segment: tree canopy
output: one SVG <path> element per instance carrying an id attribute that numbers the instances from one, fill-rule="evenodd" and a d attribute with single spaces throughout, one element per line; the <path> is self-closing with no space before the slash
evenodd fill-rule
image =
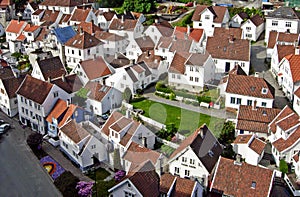
<path id="1" fill-rule="evenodd" d="M 155 1 L 149 0 L 124 0 L 123 6 L 122 7 L 124 11 L 131 11 L 143 13 L 147 13 L 155 9 Z"/>

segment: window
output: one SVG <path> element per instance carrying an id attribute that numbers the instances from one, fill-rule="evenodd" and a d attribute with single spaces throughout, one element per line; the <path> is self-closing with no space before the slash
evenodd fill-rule
<path id="1" fill-rule="evenodd" d="M 175 74 L 172 74 L 172 78 L 175 78 Z"/>
<path id="2" fill-rule="evenodd" d="M 96 147 L 95 143 L 94 145 L 91 146 L 91 149 L 95 149 Z"/>
<path id="3" fill-rule="evenodd" d="M 246 34 L 246 38 L 252 38 L 252 34 Z"/>
<path id="4" fill-rule="evenodd" d="M 22 113 L 24 113 L 24 107 L 20 108 L 22 109 Z"/>
<path id="5" fill-rule="evenodd" d="M 21 97 L 21 102 L 25 101 L 24 100 L 22 96 Z"/>
<path id="6" fill-rule="evenodd" d="M 78 50 L 79 54 L 80 57 L 81 55 L 81 50 Z"/>
<path id="7" fill-rule="evenodd" d="M 58 97 L 58 91 L 57 91 L 53 93 L 54 97 L 54 98 Z"/>
<path id="8" fill-rule="evenodd" d="M 135 195 L 127 191 L 124 191 L 125 197 L 134 197 Z"/>
<path id="9" fill-rule="evenodd" d="M 195 159 L 190 159 L 190 164 L 194 165 L 195 163 Z"/>
<path id="10" fill-rule="evenodd" d="M 236 104 L 241 104 L 241 98 L 237 98 L 237 100 Z"/>
<path id="11" fill-rule="evenodd" d="M 185 170 L 185 176 L 189 177 L 190 175 L 190 171 L 189 170 Z"/>
<path id="12" fill-rule="evenodd" d="M 126 80 L 126 75 L 123 75 L 123 80 Z"/>
<path id="13" fill-rule="evenodd" d="M 230 103 L 233 104 L 235 104 L 235 97 L 231 97 L 230 99 Z"/>
<path id="14" fill-rule="evenodd" d="M 178 167 L 175 167 L 175 174 L 179 174 L 180 172 L 180 171 Z"/>
<path id="15" fill-rule="evenodd" d="M 278 21 L 272 21 L 272 26 L 278 26 Z"/>
<path id="16" fill-rule="evenodd" d="M 250 31 L 251 29 L 251 27 L 246 27 L 246 30 Z"/>
<path id="17" fill-rule="evenodd" d="M 266 107 L 267 103 L 266 102 L 262 102 L 261 105 L 262 107 Z"/>
<path id="18" fill-rule="evenodd" d="M 177 79 L 181 79 L 181 76 L 179 75 L 177 75 Z"/>
<path id="19" fill-rule="evenodd" d="M 197 77 L 195 77 L 195 82 L 199 82 L 199 78 Z"/>
<path id="20" fill-rule="evenodd" d="M 241 62 L 241 67 L 245 67 L 245 62 Z"/>
<path id="21" fill-rule="evenodd" d="M 187 158 L 186 157 L 182 157 L 182 162 L 187 162 Z"/>
<path id="22" fill-rule="evenodd" d="M 27 99 L 25 97 L 25 104 L 27 104 Z"/>
<path id="23" fill-rule="evenodd" d="M 244 134 L 244 130 L 240 130 L 240 134 Z"/>
<path id="24" fill-rule="evenodd" d="M 88 49 L 87 52 L 88 55 L 90 55 L 90 49 Z"/>
<path id="25" fill-rule="evenodd" d="M 251 188 L 255 189 L 256 187 L 256 182 L 254 181 L 252 181 Z"/>
<path id="26" fill-rule="evenodd" d="M 266 88 L 262 88 L 262 94 L 267 94 L 268 93 L 268 89 Z"/>
<path id="27" fill-rule="evenodd" d="M 190 77 L 190 81 L 193 81 L 193 77 Z"/>
<path id="28" fill-rule="evenodd" d="M 209 15 L 205 15 L 205 19 L 210 19 L 210 16 Z"/>
<path id="29" fill-rule="evenodd" d="M 32 117 L 33 116 L 33 112 L 31 110 L 30 112 L 30 116 Z"/>
<path id="30" fill-rule="evenodd" d="M 286 22 L 285 26 L 287 27 L 291 27 L 291 22 Z"/>
<path id="31" fill-rule="evenodd" d="M 28 109 L 25 109 L 25 114 L 28 115 Z"/>
<path id="32" fill-rule="evenodd" d="M 247 100 L 247 105 L 250 106 L 252 105 L 252 100 Z"/>
<path id="33" fill-rule="evenodd" d="M 219 62 L 215 59 L 214 58 L 214 63 L 217 64 Z"/>
<path id="34" fill-rule="evenodd" d="M 193 71 L 193 67 L 191 65 L 190 70 L 191 71 Z"/>
<path id="35" fill-rule="evenodd" d="M 30 99 L 29 104 L 31 107 L 32 105 L 32 101 Z"/>

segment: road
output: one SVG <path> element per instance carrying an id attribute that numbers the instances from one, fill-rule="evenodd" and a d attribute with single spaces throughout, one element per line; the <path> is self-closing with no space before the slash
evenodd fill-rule
<path id="1" fill-rule="evenodd" d="M 39 164 L 38 160 L 25 143 L 26 143 L 26 138 L 30 131 L 29 129 L 24 130 L 21 127 L 16 121 L 7 117 L 0 111 L 0 119 L 3 119 L 12 124 L 14 128 L 8 131 L 5 135 L 1 137 L 0 146 L 0 150 L 1 154 L 0 161 L 1 166 L 0 171 L 0 181 L 1 185 L 0 190 L 0 196 L 13 197 L 25 197 L 29 196 L 32 197 L 36 196 L 51 197 L 62 196 L 53 184 L 52 180 L 48 174 Z"/>

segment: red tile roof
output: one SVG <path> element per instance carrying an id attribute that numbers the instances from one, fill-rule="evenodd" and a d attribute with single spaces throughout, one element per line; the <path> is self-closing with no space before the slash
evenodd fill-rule
<path id="1" fill-rule="evenodd" d="M 269 33 L 268 44 L 267 48 L 274 48 L 275 45 L 277 41 L 278 32 L 274 31 L 270 31 Z"/>
<path id="2" fill-rule="evenodd" d="M 109 132 L 109 127 L 117 121 L 122 117 L 124 116 L 120 113 L 116 111 L 114 111 L 109 117 L 108 119 L 103 126 L 101 130 L 101 132 L 105 134 L 107 136 L 109 136 L 110 130 Z"/>
<path id="3" fill-rule="evenodd" d="M 153 50 L 155 46 L 155 44 L 150 37 L 151 36 L 143 36 L 139 38 L 136 38 L 135 40 L 137 44 L 143 53 L 144 52 L 149 50 Z"/>
<path id="4" fill-rule="evenodd" d="M 288 149 L 292 146 L 299 142 L 300 138 L 300 128 L 298 125 L 298 128 L 291 134 L 290 134 L 286 140 L 282 138 L 280 138 L 272 143 L 272 144 L 279 152 L 283 152 L 284 150 Z"/>
<path id="5" fill-rule="evenodd" d="M 278 62 L 279 62 L 286 56 L 291 54 L 295 54 L 295 47 L 292 45 L 277 45 L 278 58 Z"/>
<path id="6" fill-rule="evenodd" d="M 255 152 L 260 155 L 261 155 L 265 148 L 266 144 L 266 143 L 261 140 L 257 138 L 254 138 L 252 142 L 249 144 L 249 148 L 250 148 Z"/>
<path id="7" fill-rule="evenodd" d="M 89 9 L 77 9 L 79 8 L 75 9 L 70 19 L 68 20 L 71 21 L 82 22 L 86 21 L 89 14 L 91 10 Z"/>
<path id="8" fill-rule="evenodd" d="M 171 63 L 168 71 L 171 73 L 175 73 L 184 74 L 185 72 L 185 63 L 187 59 L 190 55 L 190 53 L 175 53 L 174 57 Z"/>
<path id="9" fill-rule="evenodd" d="M 60 131 L 70 138 L 73 142 L 77 144 L 90 135 L 82 126 L 74 121 L 75 120 L 70 120 L 70 121 L 60 128 Z"/>
<path id="10" fill-rule="evenodd" d="M 291 54 L 285 57 L 289 63 L 290 67 L 291 75 L 292 73 L 292 78 L 294 83 L 300 81 L 300 66 L 299 68 L 300 60 L 300 55 Z"/>
<path id="11" fill-rule="evenodd" d="M 58 126 L 59 128 L 63 126 L 71 117 L 74 113 L 78 107 L 79 106 L 73 105 L 75 104 L 70 104 L 68 107 L 68 108 L 62 119 L 59 123 Z"/>
<path id="12" fill-rule="evenodd" d="M 236 144 L 247 144 L 251 138 L 253 136 L 251 135 L 246 135 L 242 134 L 244 135 L 238 135 L 234 141 L 233 143 Z"/>
<path id="13" fill-rule="evenodd" d="M 125 147 L 127 146 L 127 145 L 130 141 L 132 137 L 135 133 L 137 130 L 137 128 L 142 124 L 138 122 L 134 120 L 133 119 L 133 124 L 130 125 L 130 127 L 127 132 L 122 138 L 120 141 L 120 144 Z"/>
<path id="14" fill-rule="evenodd" d="M 76 26 L 78 26 L 77 29 L 81 29 L 80 28 L 84 31 L 92 35 L 96 32 L 98 31 L 102 31 L 102 29 L 94 24 L 93 22 L 83 22 L 85 21 L 81 22 L 81 23 Z"/>
<path id="15" fill-rule="evenodd" d="M 196 8 L 192 17 L 192 21 L 200 21 L 201 19 L 201 13 L 206 9 L 210 10 L 213 14 L 214 16 L 214 20 L 212 20 L 216 23 L 222 23 L 223 20 L 226 12 L 227 8 L 222 6 L 208 6 L 210 7 L 203 5 L 198 5 Z"/>
<path id="16" fill-rule="evenodd" d="M 123 117 L 118 120 L 110 126 L 111 129 L 117 132 L 119 132 L 125 127 L 132 123 L 132 120 L 129 119 L 123 116 Z"/>
<path id="17" fill-rule="evenodd" d="M 69 7 L 74 7 L 80 5 L 82 5 L 83 1 L 81 0 L 45 0 L 41 2 L 40 5 L 53 6 Z"/>
<path id="18" fill-rule="evenodd" d="M 260 98 L 264 98 L 273 99 L 275 98 L 275 91 L 274 89 L 265 79 L 252 76 L 234 75 L 230 74 L 228 79 L 228 83 L 226 88 L 226 92 L 236 94 L 248 96 Z M 263 88 L 267 89 L 267 93 L 263 93 L 262 90 Z"/>
<path id="19" fill-rule="evenodd" d="M 277 122 L 279 122 L 285 119 L 285 118 L 294 114 L 294 112 L 287 104 L 271 122 L 269 125 L 270 131 L 273 133 L 277 132 L 276 131 L 276 126 Z"/>
<path id="20" fill-rule="evenodd" d="M 75 48 L 82 49 L 86 49 L 99 45 L 104 43 L 102 42 L 93 36 L 87 33 L 88 32 L 84 32 L 76 35 L 70 39 L 65 43 L 65 46 L 73 47 Z"/>
<path id="21" fill-rule="evenodd" d="M 96 31 L 95 33 L 95 37 L 100 40 L 105 41 L 110 41 L 115 42 L 123 40 L 125 40 L 125 38 L 116 34 L 110 33 L 111 32 L 101 31 Z"/>
<path id="22" fill-rule="evenodd" d="M 46 119 L 47 122 L 52 123 L 52 118 L 57 119 L 67 110 L 68 106 L 67 107 L 67 102 L 61 99 L 58 99 L 55 105 L 49 114 Z"/>
<path id="23" fill-rule="evenodd" d="M 101 56 L 99 56 L 94 59 L 91 59 L 83 61 L 80 64 L 82 68 L 87 76 L 89 80 L 91 80 L 107 76 L 112 74 L 108 66 Z"/>
<path id="24" fill-rule="evenodd" d="M 86 84 L 85 89 L 88 89 L 89 91 L 88 98 L 101 102 L 102 102 L 103 98 L 108 94 L 111 89 L 112 88 L 104 85 L 102 85 L 98 82 L 91 82 L 91 81 Z"/>
<path id="25" fill-rule="evenodd" d="M 294 92 L 294 96 L 295 94 L 299 99 L 300 97 L 300 87 Z"/>
<path id="26" fill-rule="evenodd" d="M 224 195 L 239 196 L 249 197 L 258 196 L 269 196 L 269 191 L 271 190 L 273 179 L 273 171 L 263 167 L 255 166 L 245 163 L 239 164 L 235 164 L 234 160 L 229 159 L 221 157 L 217 166 L 218 166 L 215 173 L 211 187 L 211 191 L 218 191 L 223 192 Z"/>
<path id="27" fill-rule="evenodd" d="M 177 36 L 176 37 L 180 39 L 184 39 L 188 38 L 189 40 L 193 40 L 197 42 L 199 42 L 201 38 L 203 35 L 204 30 L 202 29 L 198 29 L 190 28 L 190 30 L 188 33 L 188 28 L 186 27 L 182 27 L 176 26 L 174 30 L 173 35 Z"/>
<path id="28" fill-rule="evenodd" d="M 25 28 L 24 29 L 25 32 L 33 32 L 40 28 L 40 26 L 33 25 L 27 24 Z"/>
<path id="29" fill-rule="evenodd" d="M 58 11 L 49 10 L 45 10 L 45 11 L 41 19 L 40 20 L 42 23 L 43 21 L 42 26 L 49 26 L 53 24 L 57 19 L 59 15 L 60 12 Z"/>
<path id="30" fill-rule="evenodd" d="M 29 75 L 27 75 L 20 86 L 16 93 L 39 104 L 43 104 L 43 103 L 47 97 L 51 90 L 53 86 L 53 84 L 34 78 Z"/>
<path id="31" fill-rule="evenodd" d="M 216 37 L 220 39 L 227 39 L 231 36 L 229 35 L 233 35 L 234 38 L 241 39 L 242 37 L 242 29 L 240 28 L 231 28 L 219 27 L 215 27 L 214 29 L 214 33 L 213 37 Z"/>
<path id="32" fill-rule="evenodd" d="M 137 20 L 128 19 L 124 19 L 124 21 L 121 20 L 123 19 L 113 19 L 111 23 L 110 24 L 109 29 L 112 30 L 120 30 L 133 31 L 136 26 L 137 22 Z"/>
<path id="33" fill-rule="evenodd" d="M 27 22 L 25 21 L 11 20 L 8 25 L 5 31 L 8 32 L 17 34 L 21 33 L 21 32 L 25 27 L 27 24 Z"/>

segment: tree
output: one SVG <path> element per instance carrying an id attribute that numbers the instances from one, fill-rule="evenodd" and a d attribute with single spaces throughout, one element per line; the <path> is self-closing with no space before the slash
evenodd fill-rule
<path id="1" fill-rule="evenodd" d="M 154 9 L 155 9 L 155 1 L 151 0 L 125 0 L 122 7 L 125 11 L 131 11 L 143 13 L 147 13 Z"/>
<path id="2" fill-rule="evenodd" d="M 65 197 L 74 197 L 78 196 L 78 192 L 76 189 L 77 184 L 79 181 L 79 179 L 70 172 L 68 171 L 66 171 L 58 177 L 54 182 L 55 185 L 63 195 Z"/>
<path id="3" fill-rule="evenodd" d="M 37 133 L 33 133 L 28 136 L 26 141 L 29 146 L 33 149 L 38 149 L 41 144 L 42 144 L 43 138 L 42 134 Z"/>
<path id="4" fill-rule="evenodd" d="M 130 89 L 131 88 L 126 87 L 124 91 L 122 96 L 124 100 L 128 103 L 129 103 L 132 98 L 132 93 Z"/>
<path id="5" fill-rule="evenodd" d="M 200 4 L 205 5 L 212 5 L 212 0 L 198 0 L 197 2 Z"/>
<path id="6" fill-rule="evenodd" d="M 284 159 L 281 159 L 280 162 L 279 167 L 281 172 L 283 173 L 287 173 L 288 171 L 288 166 Z"/>
<path id="7" fill-rule="evenodd" d="M 218 139 L 220 143 L 225 145 L 230 144 L 234 141 L 235 137 L 235 127 L 233 123 L 234 122 L 229 121 L 227 122 L 225 122 L 223 126 L 222 130 Z"/>

